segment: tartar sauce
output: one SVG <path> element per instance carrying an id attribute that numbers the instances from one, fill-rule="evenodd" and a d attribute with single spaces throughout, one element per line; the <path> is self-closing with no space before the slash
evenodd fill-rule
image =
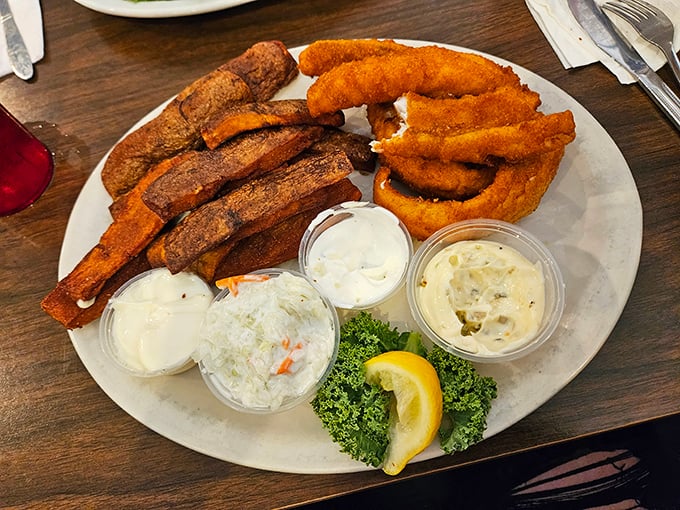
<path id="1" fill-rule="evenodd" d="M 434 256 L 424 270 L 421 282 L 416 291 L 416 297 L 428 325 L 446 341 L 465 351 L 478 354 L 488 355 L 516 348 L 531 340 L 536 335 L 543 316 L 545 303 L 544 278 L 540 265 L 533 264 L 513 248 L 492 241 L 479 240 L 457 242 L 445 248 Z"/>
<path id="2" fill-rule="evenodd" d="M 112 317 L 109 338 L 109 346 L 114 357 L 126 368 L 141 375 L 147 375 L 165 371 L 169 372 L 193 365 L 191 355 L 197 344 L 200 327 L 207 309 L 214 296 L 210 288 L 199 276 L 186 272 L 173 275 L 164 267 L 146 273 L 134 281 L 111 299 Z"/>
<path id="3" fill-rule="evenodd" d="M 332 309 L 324 302 L 316 289 L 303 277 L 283 271 L 280 275 L 261 281 L 241 281 L 237 293 L 228 293 L 224 298 L 214 301 L 208 309 L 194 359 L 201 363 L 201 368 L 215 383 L 211 389 L 229 403 L 235 403 L 240 409 L 260 411 L 275 411 L 297 398 L 308 394 L 324 375 L 335 353 L 336 325 Z"/>
<path id="4" fill-rule="evenodd" d="M 309 248 L 303 270 L 334 305 L 340 308 L 359 308 L 371 306 L 385 299 L 402 283 L 412 250 L 410 238 L 400 226 L 398 218 L 386 209 L 359 202 L 349 202 L 336 209 L 331 217 L 320 215 L 314 222 L 328 221 L 334 223 L 317 236 Z"/>

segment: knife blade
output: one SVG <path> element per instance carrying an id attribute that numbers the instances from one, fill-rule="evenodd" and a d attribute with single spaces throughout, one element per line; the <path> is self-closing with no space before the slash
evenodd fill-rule
<path id="1" fill-rule="evenodd" d="M 609 19 L 593 0 L 567 0 L 570 9 L 577 21 L 596 45 L 637 78 L 639 84 L 673 123 L 676 129 L 680 130 L 680 99 L 646 63 L 635 49 L 620 35 Z"/>
<path id="2" fill-rule="evenodd" d="M 33 76 L 33 67 L 31 59 L 24 41 L 14 19 L 8 0 L 0 0 L 0 21 L 4 31 L 7 44 L 7 51 L 13 72 L 21 79 L 28 80 Z"/>

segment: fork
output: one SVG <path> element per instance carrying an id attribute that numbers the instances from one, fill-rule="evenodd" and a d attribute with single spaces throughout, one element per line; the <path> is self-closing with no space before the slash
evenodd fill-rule
<path id="1" fill-rule="evenodd" d="M 673 46 L 674 30 L 673 24 L 665 13 L 653 6 L 642 0 L 618 0 L 614 1 L 608 1 L 602 5 L 603 8 L 619 16 L 626 21 L 645 39 L 656 46 L 665 54 L 678 83 L 680 83 L 680 62 Z"/>

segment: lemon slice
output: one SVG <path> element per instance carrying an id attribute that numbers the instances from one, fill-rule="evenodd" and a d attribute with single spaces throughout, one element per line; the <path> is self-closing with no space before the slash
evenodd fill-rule
<path id="1" fill-rule="evenodd" d="M 383 465 L 383 472 L 392 475 L 398 474 L 413 457 L 425 449 L 436 437 L 442 418 L 442 394 L 439 380 L 436 372 L 432 365 L 422 357 L 406 351 L 390 351 L 369 359 L 365 364 L 367 381 L 372 384 L 379 384 L 384 390 L 394 392 L 390 415 L 389 434 L 390 440 Z"/>

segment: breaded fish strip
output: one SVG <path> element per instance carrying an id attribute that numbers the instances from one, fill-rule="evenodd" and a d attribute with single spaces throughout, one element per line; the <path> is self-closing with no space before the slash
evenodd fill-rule
<path id="1" fill-rule="evenodd" d="M 245 178 L 257 173 L 262 173 L 278 167 L 308 147 L 322 136 L 323 128 L 316 126 L 288 126 L 281 128 L 265 129 L 249 132 L 232 139 L 213 151 L 197 151 L 188 158 L 178 163 L 149 185 L 142 195 L 142 199 L 148 207 L 164 220 L 168 221 L 178 215 L 202 204 L 213 198 L 220 190 L 226 182 Z"/>
<path id="2" fill-rule="evenodd" d="M 271 214 L 255 222 L 256 224 L 242 229 L 225 243 L 199 257 L 192 269 L 208 281 L 212 281 L 235 274 L 248 272 L 265 267 L 270 267 L 296 257 L 299 245 L 303 232 L 316 215 L 323 210 L 343 202 L 361 199 L 361 192 L 349 179 L 345 178 L 340 181 L 314 192 L 298 202 L 293 203 L 282 213 Z"/>
<path id="3" fill-rule="evenodd" d="M 407 129 L 400 135 L 379 141 L 374 144 L 374 150 L 383 153 L 387 156 L 422 157 L 430 159 L 438 159 L 446 162 L 455 161 L 483 164 L 492 163 L 499 158 L 509 162 L 516 162 L 541 153 L 554 151 L 571 142 L 575 137 L 575 125 L 572 113 L 567 111 L 540 116 L 534 119 L 507 126 L 492 127 L 455 134 L 441 133 Z"/>
<path id="4" fill-rule="evenodd" d="M 530 90 L 527 86 L 517 87 L 504 87 L 477 95 L 465 95 L 459 98 L 431 98 L 410 92 L 396 101 L 404 115 L 403 121 L 411 128 L 428 131 L 439 131 L 449 133 L 463 132 L 483 128 L 504 126 L 535 118 L 540 115 L 536 110 L 541 103 L 539 94 Z"/>
<path id="5" fill-rule="evenodd" d="M 416 192 L 429 198 L 462 199 L 470 198 L 478 193 L 492 182 L 495 174 L 495 168 L 491 167 L 454 162 L 443 162 L 436 160 L 417 157 L 407 157 L 382 154 L 379 159 L 381 165 L 387 166 L 400 181 Z M 375 136 L 379 139 L 390 137 L 400 129 L 401 119 L 392 103 L 382 103 L 367 106 L 367 117 Z"/>
<path id="6" fill-rule="evenodd" d="M 394 101 L 408 91 L 432 97 L 461 96 L 467 94 L 479 94 L 505 86 L 519 87 L 519 78 L 510 67 L 504 67 L 478 55 L 431 46 L 416 48 L 406 48 L 400 51 L 344 63 L 319 76 L 307 91 L 308 108 L 313 116 L 362 105 Z"/>
<path id="7" fill-rule="evenodd" d="M 113 148 L 102 170 L 102 181 L 107 191 L 115 199 L 131 189 L 142 176 L 156 163 L 184 151 L 202 146 L 200 130 L 204 122 L 221 109 L 237 103 L 268 100 L 283 86 L 291 81 L 297 74 L 297 64 L 280 41 L 268 41 L 255 44 L 239 56 L 227 62 L 214 71 L 185 87 L 162 111 L 158 116 L 125 137 Z"/>
<path id="8" fill-rule="evenodd" d="M 448 200 L 430 200 L 404 194 L 396 189 L 390 181 L 390 169 L 385 166 L 379 169 L 374 181 L 373 198 L 376 203 L 390 210 L 402 220 L 412 235 L 422 241 L 444 226 L 455 222 L 473 218 L 487 218 L 515 222 L 533 212 L 538 206 L 542 197 L 555 176 L 565 149 L 561 146 L 558 150 L 544 153 L 516 164 L 504 164 L 500 165 L 493 182 L 476 196 L 466 201 Z"/>
<path id="9" fill-rule="evenodd" d="M 262 128 L 270 127 L 296 125 L 320 125 L 337 127 L 344 124 L 344 116 L 342 112 L 335 112 L 315 117 L 310 114 L 305 100 L 299 99 L 284 100 L 248 103 L 231 107 L 213 116 L 201 129 L 201 135 L 209 149 L 215 149 L 222 143 L 244 132 Z"/>
<path id="10" fill-rule="evenodd" d="M 166 238 L 165 244 L 167 267 L 174 273 L 181 271 L 195 261 L 199 256 L 223 242 L 242 228 L 266 214 L 285 209 L 288 204 L 301 200 L 314 191 L 334 183 L 349 175 L 354 170 L 345 154 L 339 152 L 328 156 L 312 157 L 293 164 L 283 170 L 264 175 L 247 183 L 224 196 L 201 206 L 186 217 L 172 230 Z"/>
<path id="11" fill-rule="evenodd" d="M 318 76 L 343 63 L 362 59 L 371 56 L 378 56 L 402 50 L 408 47 L 390 40 L 366 39 L 354 40 L 338 39 L 340 40 L 319 40 L 312 43 L 299 54 L 299 71 L 308 76 Z"/>
<path id="12" fill-rule="evenodd" d="M 58 284 L 41 302 L 42 309 L 68 329 L 74 329 L 82 327 L 99 318 L 109 299 L 117 289 L 130 279 L 151 268 L 143 253 L 132 259 L 119 269 L 113 276 L 108 279 L 99 292 L 94 302 L 88 307 L 82 308 L 67 293 L 64 285 Z"/>

